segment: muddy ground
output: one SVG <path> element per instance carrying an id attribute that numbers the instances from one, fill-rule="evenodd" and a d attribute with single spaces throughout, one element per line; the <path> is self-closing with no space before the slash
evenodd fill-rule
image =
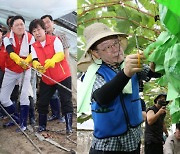
<path id="1" fill-rule="evenodd" d="M 89 154 L 89 150 L 91 145 L 92 138 L 93 134 L 92 136 L 92 131 L 84 131 L 80 130 L 82 131 L 79 130 L 77 133 L 77 144 L 78 142 L 77 147 L 77 153 L 80 154 Z"/>
<path id="2" fill-rule="evenodd" d="M 37 150 L 23 134 L 21 133 L 16 132 L 17 126 L 13 126 L 9 128 L 3 128 L 3 123 L 9 120 L 6 118 L 0 120 L 0 154 L 38 154 Z M 48 139 L 52 140 L 59 144 L 68 150 L 74 150 L 77 154 L 76 150 L 77 138 L 76 132 L 77 134 L 76 127 L 76 116 L 74 113 L 73 124 L 73 134 L 70 136 L 66 135 L 65 130 L 65 123 L 61 123 L 57 120 L 53 121 L 47 123 L 47 129 L 50 130 L 45 132 L 41 134 L 40 134 Z M 37 127 L 37 123 L 34 127 L 28 126 L 29 130 L 26 131 L 27 134 L 39 149 L 41 150 L 42 154 L 68 154 L 73 152 L 68 152 L 59 148 L 54 145 L 53 145 L 46 141 L 40 141 L 38 137 L 37 138 L 35 134 Z"/>

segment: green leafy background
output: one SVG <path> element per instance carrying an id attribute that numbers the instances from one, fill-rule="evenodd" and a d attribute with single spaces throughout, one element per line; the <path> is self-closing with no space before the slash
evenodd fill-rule
<path id="1" fill-rule="evenodd" d="M 135 38 L 136 33 L 139 48 L 144 51 L 147 59 L 146 63 L 150 62 L 155 62 L 156 66 L 156 70 L 163 74 L 162 79 L 154 80 L 144 84 L 144 89 L 143 94 L 147 107 L 153 105 L 153 101 L 155 96 L 162 92 L 165 93 L 169 92 L 169 88 L 171 93 L 176 93 L 176 96 L 172 99 L 174 103 L 170 103 L 168 110 L 173 110 L 170 117 L 169 111 L 166 117 L 166 123 L 170 126 L 172 122 L 175 123 L 179 121 L 180 117 L 180 113 L 179 106 L 180 108 L 179 95 L 180 91 L 177 91 L 179 87 L 178 86 L 174 87 L 178 82 L 180 84 L 180 71 L 180 67 L 178 63 L 180 61 L 180 57 L 175 57 L 177 53 L 172 56 L 172 54 L 166 54 L 166 52 L 172 48 L 169 52 L 170 53 L 174 52 L 171 50 L 177 50 L 179 46 L 176 46 L 176 49 L 172 47 L 178 42 L 179 38 L 178 29 L 174 32 L 175 28 L 168 25 L 179 24 L 179 14 L 174 14 L 173 11 L 168 9 L 171 14 L 169 15 L 158 11 L 161 11 L 165 4 L 160 7 L 158 2 L 151 0 L 139 0 L 138 3 L 130 0 L 124 0 L 120 1 L 114 0 L 78 0 L 78 20 L 78 61 L 82 55 L 84 51 L 85 45 L 85 41 L 83 36 L 83 32 L 84 28 L 91 24 L 99 21 L 107 25 L 115 31 L 119 31 L 128 35 L 128 47 L 125 52 L 127 54 L 137 52 L 137 46 Z M 167 61 L 167 66 L 164 66 L 165 57 L 169 56 L 176 59 L 176 64 L 174 64 L 174 68 L 168 69 L 173 63 L 171 60 Z M 163 31 L 163 35 L 170 38 L 162 43 L 165 38 L 161 36 Z M 173 12 L 174 18 L 170 20 L 168 19 Z M 170 70 L 174 70 L 174 76 L 171 76 Z M 159 15 L 162 20 L 155 20 Z M 175 81 L 176 78 L 176 82 L 173 86 L 171 80 Z M 162 18 L 163 14 L 164 16 L 165 21 Z M 161 37 L 158 43 L 159 36 Z M 162 3 L 161 0 L 158 1 Z M 171 29 L 167 29 L 170 27 Z"/>

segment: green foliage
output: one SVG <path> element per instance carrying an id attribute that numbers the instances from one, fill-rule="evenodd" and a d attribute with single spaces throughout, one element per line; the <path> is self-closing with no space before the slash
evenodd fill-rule
<path id="1" fill-rule="evenodd" d="M 154 2 L 152 2 L 149 0 L 138 0 L 143 6 L 145 9 L 149 11 L 149 13 L 156 15 L 154 14 L 158 13 L 158 4 Z"/>
<path id="2" fill-rule="evenodd" d="M 78 0 L 78 29 L 81 28 L 78 31 L 78 60 L 83 53 L 83 49 L 85 48 L 83 33 L 84 28 L 89 25 L 95 22 L 102 22 L 106 24 L 115 30 L 129 35 L 128 40 L 128 46 L 125 52 L 127 54 L 137 52 L 137 45 L 135 39 L 135 33 L 138 40 L 138 44 L 141 50 L 145 50 L 147 46 L 153 42 L 159 36 L 160 32 L 164 30 L 164 27 L 160 23 L 160 21 L 155 21 L 155 16 L 159 14 L 158 5 L 157 3 L 153 3 L 148 0 L 137 0 L 141 3 L 138 5 L 132 1 L 123 0 L 123 5 L 120 4 L 118 0 L 117 1 L 107 0 L 87 0 L 89 1 L 82 0 Z M 162 91 L 167 93 L 167 88 L 160 87 L 157 81 L 153 81 L 145 83 L 144 90 L 144 97 L 147 107 L 154 105 L 153 101 L 155 96 Z M 168 125 L 170 126 L 171 122 L 169 111 L 166 117 Z"/>
<path id="3" fill-rule="evenodd" d="M 133 36 L 134 37 L 130 37 L 128 40 L 128 44 L 127 48 L 125 52 L 127 54 L 131 53 L 134 48 L 136 45 L 135 37 Z"/>
<path id="4" fill-rule="evenodd" d="M 77 118 L 77 122 L 82 124 L 84 122 L 92 118 L 92 116 L 90 115 L 83 114 Z"/>
<path id="5" fill-rule="evenodd" d="M 153 13 L 152 16 L 145 14 L 142 10 L 142 12 L 138 10 L 137 4 L 136 4 L 131 1 L 124 1 L 124 5 L 119 4 L 119 1 L 103 0 L 94 1 L 92 0 L 87 1 L 83 0 L 79 0 L 81 1 L 78 1 L 78 30 L 80 26 L 80 29 L 78 33 L 78 37 L 82 38 L 83 37 L 83 33 L 82 32 L 84 28 L 85 27 L 95 22 L 101 22 L 106 24 L 110 27 L 113 27 L 114 30 L 124 33 L 131 36 L 134 35 L 135 30 L 137 36 L 144 36 L 142 37 L 138 37 L 139 46 L 143 51 L 147 45 L 151 43 L 150 39 L 151 41 L 152 39 L 153 41 L 158 34 L 154 31 L 155 24 L 157 25 L 159 24 L 154 21 Z M 154 12 L 155 9 L 157 13 L 157 4 L 152 4 L 151 5 L 149 1 L 144 2 L 142 0 L 142 4 L 144 8 L 147 8 L 148 12 Z M 137 47 L 136 43 L 134 39 L 130 37 L 129 40 L 129 45 L 126 51 L 126 53 L 130 53 L 132 51 Z M 81 53 L 83 48 L 78 46 L 78 48 L 82 48 L 78 49 Z M 79 39 L 77 40 L 81 40 L 83 39 Z"/>
<path id="6" fill-rule="evenodd" d="M 126 20 L 117 20 L 117 28 L 120 32 L 128 34 L 129 30 L 128 27 L 130 27 L 132 25 L 130 21 Z"/>

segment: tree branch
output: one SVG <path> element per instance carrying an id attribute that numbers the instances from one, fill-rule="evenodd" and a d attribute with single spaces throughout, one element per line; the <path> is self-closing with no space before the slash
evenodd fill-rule
<path id="1" fill-rule="evenodd" d="M 155 42 L 155 40 L 150 39 L 141 35 L 136 36 L 139 37 L 140 37 L 146 40 L 153 42 Z M 128 34 L 128 36 L 134 36 L 134 34 Z"/>
<path id="2" fill-rule="evenodd" d="M 90 11 L 104 7 L 107 7 L 120 4 L 123 8 L 125 6 L 136 10 L 137 10 L 137 11 L 147 15 L 154 18 L 156 16 L 154 15 L 153 15 L 144 11 L 143 11 L 136 7 L 134 7 L 128 4 L 125 4 L 124 1 L 113 1 L 109 2 L 105 2 L 92 4 L 82 7 L 84 10 L 79 16 L 81 17 L 82 16 L 88 12 Z M 85 10 L 85 8 L 86 8 L 88 7 L 91 9 Z M 129 0 L 125 0 L 127 1 Z"/>
<path id="3" fill-rule="evenodd" d="M 123 20 L 127 20 L 143 28 L 153 31 L 157 34 L 160 34 L 161 32 L 159 30 L 150 28 L 146 26 L 142 25 L 139 23 L 133 20 L 128 19 L 128 18 L 117 16 L 102 16 L 104 17 L 100 17 L 92 18 L 88 20 L 81 22 L 78 23 L 78 26 L 82 24 L 84 24 L 95 20 L 106 19 L 110 19 L 115 18 Z"/>

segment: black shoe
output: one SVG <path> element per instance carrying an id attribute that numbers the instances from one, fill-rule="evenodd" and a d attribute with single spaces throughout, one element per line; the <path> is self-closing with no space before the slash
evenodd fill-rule
<path id="1" fill-rule="evenodd" d="M 40 126 L 39 125 L 37 132 L 39 132 L 39 133 L 43 131 L 46 131 L 46 127 Z"/>
<path id="2" fill-rule="evenodd" d="M 47 114 L 39 114 L 39 125 L 38 132 L 41 132 L 46 130 L 47 118 Z"/>
<path id="3" fill-rule="evenodd" d="M 11 119 L 10 121 L 4 124 L 3 125 L 4 128 L 10 127 L 15 125 L 15 124 Z M 12 114 L 11 117 L 15 120 L 18 125 L 19 123 L 19 115 L 16 113 Z"/>

